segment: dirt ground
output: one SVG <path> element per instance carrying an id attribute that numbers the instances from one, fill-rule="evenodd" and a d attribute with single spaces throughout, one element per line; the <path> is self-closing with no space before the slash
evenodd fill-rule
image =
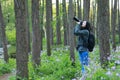
<path id="1" fill-rule="evenodd" d="M 13 75 L 12 73 L 8 73 L 6 74 L 5 74 L 1 76 L 0 75 L 0 80 L 9 80 L 9 77 Z"/>

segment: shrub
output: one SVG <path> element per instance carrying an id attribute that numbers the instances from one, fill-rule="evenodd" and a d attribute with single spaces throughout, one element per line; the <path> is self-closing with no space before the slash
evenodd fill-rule
<path id="1" fill-rule="evenodd" d="M 46 52 L 42 52 L 41 59 L 42 57 L 41 62 L 42 65 L 35 69 L 34 70 L 31 63 L 29 63 L 29 79 L 32 80 L 70 80 L 76 77 L 76 73 L 79 69 L 80 72 L 80 65 L 78 64 L 75 65 L 77 66 L 72 66 L 71 63 L 69 55 L 69 50 L 68 50 L 64 48 L 57 48 L 52 50 L 52 55 L 50 57 L 46 55 Z"/>
<path id="2" fill-rule="evenodd" d="M 6 64 L 3 60 L 0 60 L 0 75 L 7 74 L 5 73 L 10 73 L 13 69 L 14 67 L 15 69 L 15 60 L 14 59 L 10 59 L 8 64 L 7 62 Z"/>
<path id="3" fill-rule="evenodd" d="M 11 28 L 7 27 L 6 29 L 6 33 L 8 42 L 8 44 L 15 45 L 16 45 L 16 32 L 15 28 Z"/>
<path id="4" fill-rule="evenodd" d="M 10 46 L 8 49 L 9 57 L 12 58 L 16 58 L 16 47 L 14 46 Z"/>
<path id="5" fill-rule="evenodd" d="M 5 64 L 0 64 L 1 68 L 0 66 L 0 73 L 1 75 L 6 73 L 10 73 L 11 72 L 11 68 L 10 70 L 9 65 Z"/>

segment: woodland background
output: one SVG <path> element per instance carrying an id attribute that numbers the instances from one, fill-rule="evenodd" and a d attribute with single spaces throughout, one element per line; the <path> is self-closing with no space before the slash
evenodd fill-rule
<path id="1" fill-rule="evenodd" d="M 76 24 L 72 17 L 76 16 L 82 20 L 86 20 L 90 22 L 92 26 L 92 30 L 95 36 L 96 40 L 96 45 L 93 52 L 90 53 L 90 65 L 88 69 L 88 73 L 87 80 L 116 80 L 120 79 L 120 22 L 120 5 L 119 7 L 120 0 L 70 0 L 66 2 L 66 0 L 56 0 L 56 3 L 51 0 L 0 0 L 0 46 L 3 50 L 0 54 L 1 58 L 0 59 L 0 75 L 2 76 L 7 73 L 13 74 L 8 78 L 11 80 L 19 79 L 22 80 L 78 80 L 81 76 L 81 72 L 80 74 L 81 66 L 78 58 L 78 54 L 75 49 L 76 43 L 76 38 L 73 33 L 73 30 Z"/>

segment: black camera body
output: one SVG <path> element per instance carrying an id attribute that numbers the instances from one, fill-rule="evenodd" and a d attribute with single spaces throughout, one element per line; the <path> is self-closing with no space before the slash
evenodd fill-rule
<path id="1" fill-rule="evenodd" d="M 83 21 L 78 19 L 77 17 L 73 17 L 73 21 L 74 20 L 81 23 L 80 24 L 81 26 Z"/>

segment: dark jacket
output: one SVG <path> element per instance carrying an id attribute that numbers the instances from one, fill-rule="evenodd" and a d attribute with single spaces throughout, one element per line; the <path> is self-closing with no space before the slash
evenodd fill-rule
<path id="1" fill-rule="evenodd" d="M 88 43 L 89 31 L 86 29 L 81 29 L 81 25 L 77 24 L 74 29 L 74 35 L 78 36 L 78 40 L 77 49 L 79 51 L 88 51 L 88 47 L 87 49 Z"/>

